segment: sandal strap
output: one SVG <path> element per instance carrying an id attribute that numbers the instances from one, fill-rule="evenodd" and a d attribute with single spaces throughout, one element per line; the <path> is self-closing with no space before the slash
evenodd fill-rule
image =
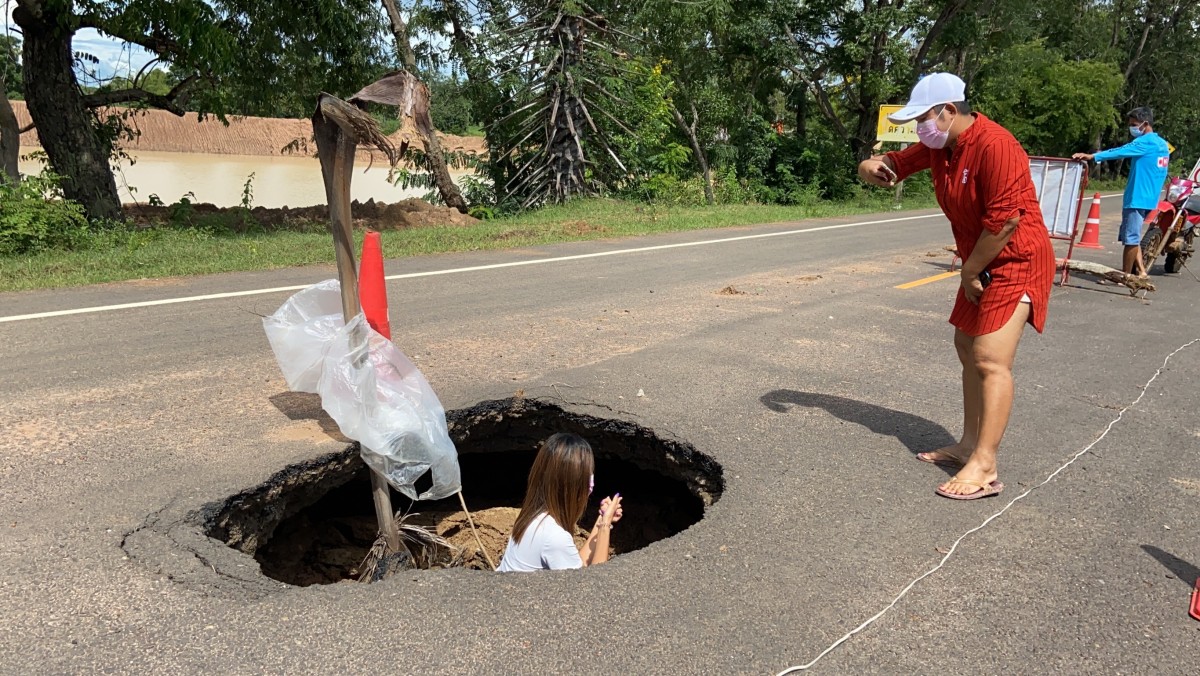
<path id="1" fill-rule="evenodd" d="M 990 486 L 990 484 L 986 484 L 974 481 L 961 479 L 956 476 L 949 481 L 953 482 L 967 485 L 976 487 L 982 490 L 987 490 Z"/>

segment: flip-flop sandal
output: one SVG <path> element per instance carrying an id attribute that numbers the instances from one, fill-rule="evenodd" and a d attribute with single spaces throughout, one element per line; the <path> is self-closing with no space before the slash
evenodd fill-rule
<path id="1" fill-rule="evenodd" d="M 935 452 L 924 452 L 916 454 L 917 459 L 923 462 L 944 467 L 957 468 L 963 467 L 966 463 L 955 459 L 934 459 L 931 457 Z"/>
<path id="2" fill-rule="evenodd" d="M 939 495 L 950 499 L 959 500 L 974 500 L 1000 494 L 1005 486 L 1000 481 L 994 481 L 986 485 L 979 482 L 964 480 L 954 477 L 949 481 L 977 487 L 980 490 L 967 494 L 960 495 L 950 493 L 945 491 L 939 486 L 934 491 Z"/>

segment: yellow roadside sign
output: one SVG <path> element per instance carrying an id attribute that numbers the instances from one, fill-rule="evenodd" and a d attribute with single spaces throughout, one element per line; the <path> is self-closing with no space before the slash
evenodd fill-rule
<path id="1" fill-rule="evenodd" d="M 1167 143 L 1169 151 L 1169 154 L 1174 154 L 1175 150 L 1176 152 L 1176 147 L 1172 144 L 1169 142 Z"/>
<path id="2" fill-rule="evenodd" d="M 900 110 L 904 106 L 894 105 L 884 105 L 880 107 L 877 123 L 877 141 L 884 142 L 918 143 L 919 139 L 916 133 L 916 122 L 911 122 L 901 125 L 893 124 L 886 119 L 888 115 Z"/>

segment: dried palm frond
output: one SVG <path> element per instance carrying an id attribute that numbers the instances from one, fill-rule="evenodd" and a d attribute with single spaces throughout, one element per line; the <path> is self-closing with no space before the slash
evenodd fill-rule
<path id="1" fill-rule="evenodd" d="M 396 512 L 395 522 L 401 536 L 403 552 L 389 552 L 386 540 L 382 535 L 376 540 L 360 565 L 358 582 L 379 581 L 400 570 L 413 569 L 428 569 L 440 566 L 453 567 L 464 558 L 461 550 L 445 538 L 428 528 L 407 522 L 418 514 Z"/>

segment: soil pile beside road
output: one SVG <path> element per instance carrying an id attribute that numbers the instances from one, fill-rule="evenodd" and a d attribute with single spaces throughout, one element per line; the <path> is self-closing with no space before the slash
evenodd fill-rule
<path id="1" fill-rule="evenodd" d="M 125 214 L 133 223 L 145 227 L 167 224 L 176 226 L 199 227 L 207 223 L 220 224 L 240 230 L 253 226 L 260 226 L 269 230 L 282 230 L 327 222 L 329 218 L 328 206 L 323 205 L 293 208 L 286 207 L 278 208 L 255 207 L 249 211 L 249 219 L 240 207 L 225 208 L 206 203 L 199 204 L 156 206 L 133 204 L 124 205 Z M 436 206 L 419 199 L 413 198 L 390 204 L 369 200 L 364 203 L 353 201 L 351 208 L 355 226 L 363 229 L 380 231 L 443 226 L 466 226 L 477 223 L 478 219 L 445 206 Z"/>
<path id="2" fill-rule="evenodd" d="M 310 120 L 254 117 L 230 117 L 228 126 L 212 116 L 201 121 L 196 113 L 188 113 L 181 117 L 163 110 L 146 110 L 135 115 L 128 123 L 138 132 L 136 139 L 120 144 L 126 151 L 141 150 L 145 151 L 260 156 L 276 156 L 284 154 L 315 156 L 315 144 L 311 142 L 312 128 Z M 487 154 L 484 138 L 440 135 L 445 151 L 478 155 Z M 388 137 L 398 148 L 404 140 L 417 149 L 423 147 L 414 129 L 406 126 Z M 23 127 L 32 122 L 24 101 L 11 101 L 19 126 Z M 41 146 L 35 129 L 22 135 L 21 146 L 33 148 Z M 360 149 L 359 160 L 384 160 L 377 151 L 372 159 L 366 149 Z M 284 149 L 295 144 L 293 153 L 285 153 Z"/>

